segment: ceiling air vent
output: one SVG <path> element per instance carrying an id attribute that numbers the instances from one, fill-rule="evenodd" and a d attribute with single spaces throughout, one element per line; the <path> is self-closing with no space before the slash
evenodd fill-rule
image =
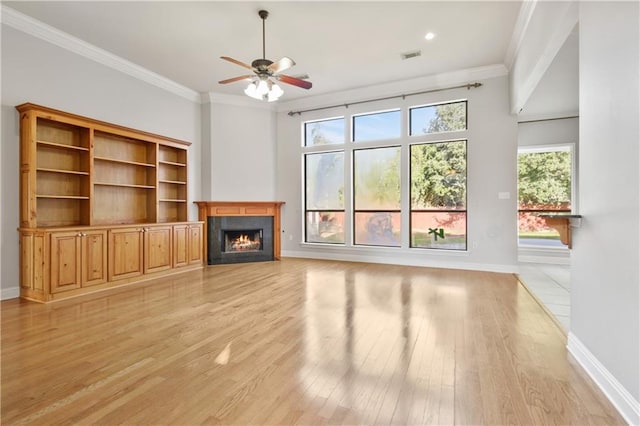
<path id="1" fill-rule="evenodd" d="M 414 50 L 416 51 L 406 52 L 401 54 L 402 61 L 403 60 L 405 60 L 421 56 L 421 50 Z"/>

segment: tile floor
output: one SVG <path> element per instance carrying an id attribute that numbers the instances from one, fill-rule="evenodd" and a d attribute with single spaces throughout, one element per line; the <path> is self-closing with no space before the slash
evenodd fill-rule
<path id="1" fill-rule="evenodd" d="M 520 263 L 519 268 L 520 270 L 519 277 L 521 281 L 545 306 L 556 318 L 567 333 L 570 328 L 570 265 L 527 263 Z"/>

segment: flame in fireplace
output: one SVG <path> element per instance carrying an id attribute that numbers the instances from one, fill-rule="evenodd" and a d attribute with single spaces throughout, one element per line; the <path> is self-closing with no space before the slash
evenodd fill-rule
<path id="1" fill-rule="evenodd" d="M 236 251 L 259 250 L 260 248 L 260 241 L 255 241 L 251 239 L 248 235 L 243 234 L 231 241 L 231 250 Z"/>

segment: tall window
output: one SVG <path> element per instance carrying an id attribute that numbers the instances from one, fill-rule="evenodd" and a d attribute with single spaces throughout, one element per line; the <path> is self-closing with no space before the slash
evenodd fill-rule
<path id="1" fill-rule="evenodd" d="M 572 205 L 572 151 L 571 146 L 564 146 L 536 148 L 521 148 L 518 153 L 518 240 L 520 245 L 539 247 L 567 247 L 560 242 L 558 231 L 547 226 L 545 221 L 538 215 L 542 213 L 570 213 Z"/>
<path id="2" fill-rule="evenodd" d="M 345 243 L 344 174 L 344 151 L 321 151 L 305 154 L 304 158 L 305 174 L 305 241 L 320 243 Z M 305 123 L 305 146 L 329 146 L 344 143 L 344 118 L 338 118 L 321 121 Z"/>
<path id="3" fill-rule="evenodd" d="M 354 226 L 355 230 L 354 243 L 364 245 L 400 246 L 400 221 L 401 211 L 400 188 L 400 147 L 386 147 L 380 148 L 354 150 Z"/>
<path id="4" fill-rule="evenodd" d="M 355 114 L 349 117 L 331 118 L 304 123 L 304 138 L 302 150 L 305 169 L 305 242 L 431 249 L 466 250 L 467 245 L 466 158 L 467 100 Z M 402 224 L 402 217 L 409 218 L 408 226 Z"/>
<path id="5" fill-rule="evenodd" d="M 428 143 L 411 145 L 410 177 L 411 181 L 411 247 L 466 250 L 466 141 L 454 141 L 452 142 Z"/>
<path id="6" fill-rule="evenodd" d="M 306 156 L 306 172 L 307 176 L 306 185 L 306 207 L 307 213 L 306 226 L 307 242 L 344 243 L 344 185 L 343 181 L 344 171 L 344 152 L 339 152 L 311 154 Z"/>

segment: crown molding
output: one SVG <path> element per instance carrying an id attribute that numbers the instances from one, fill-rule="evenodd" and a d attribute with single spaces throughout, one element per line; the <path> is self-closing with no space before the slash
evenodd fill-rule
<path id="1" fill-rule="evenodd" d="M 69 51 L 106 66 L 184 98 L 190 101 L 200 103 L 200 94 L 193 90 L 129 61 L 71 35 L 1 4 L 1 23 Z"/>
<path id="2" fill-rule="evenodd" d="M 537 0 L 525 0 L 521 5 L 512 36 L 506 52 L 504 63 L 507 69 L 511 70 L 521 44 L 537 4 Z"/>
<path id="3" fill-rule="evenodd" d="M 343 103 L 352 103 L 356 101 L 388 96 L 395 96 L 404 92 L 427 90 L 442 88 L 455 85 L 464 84 L 478 80 L 485 80 L 508 75 L 508 71 L 502 63 L 485 66 L 460 70 L 438 74 L 374 85 L 302 98 L 284 102 L 278 102 L 277 112 L 319 107 Z"/>

